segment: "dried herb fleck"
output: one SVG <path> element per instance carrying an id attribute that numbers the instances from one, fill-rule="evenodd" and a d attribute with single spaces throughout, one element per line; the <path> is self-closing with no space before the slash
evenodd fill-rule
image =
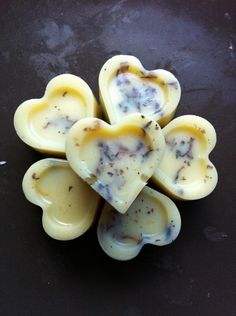
<path id="1" fill-rule="evenodd" d="M 207 165 L 207 169 L 213 169 L 213 166 L 209 165 Z"/>
<path id="2" fill-rule="evenodd" d="M 177 170 L 176 175 L 174 179 L 174 181 L 176 184 L 178 180 L 181 172 L 185 167 L 183 166 L 181 167 Z"/>
<path id="3" fill-rule="evenodd" d="M 194 139 L 193 137 L 190 137 L 190 139 L 187 143 L 186 141 L 187 147 L 188 148 L 181 150 L 183 149 L 177 149 L 176 152 L 176 159 L 178 159 L 180 157 L 186 157 L 190 159 L 193 159 L 192 149 L 193 145 Z"/>
<path id="4" fill-rule="evenodd" d="M 33 173 L 32 175 L 32 179 L 37 180 L 39 180 L 41 178 L 37 176 L 36 173 Z"/>
<path id="5" fill-rule="evenodd" d="M 122 62 L 121 64 L 120 62 L 120 67 L 117 71 L 116 76 L 119 76 L 117 75 L 122 74 L 128 71 L 129 67 L 129 64 L 126 62 Z"/>
<path id="6" fill-rule="evenodd" d="M 62 95 L 62 97 L 65 97 L 68 92 L 66 90 Z"/>
<path id="7" fill-rule="evenodd" d="M 172 87 L 177 90 L 178 90 L 178 83 L 179 82 L 176 81 L 168 83 L 168 86 Z"/>
<path id="8" fill-rule="evenodd" d="M 149 121 L 143 128 L 143 129 L 147 129 L 152 123 L 152 121 Z"/>

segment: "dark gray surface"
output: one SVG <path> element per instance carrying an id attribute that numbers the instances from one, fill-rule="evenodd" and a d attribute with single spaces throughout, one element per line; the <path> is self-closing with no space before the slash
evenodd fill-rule
<path id="1" fill-rule="evenodd" d="M 0 160 L 6 160 L 7 164 L 0 167 L 0 198 L 1 202 L 0 221 L 0 315 L 121 315 L 125 316 L 154 315 L 236 315 L 236 236 L 235 184 L 236 54 L 236 5 L 234 0 L 230 1 L 127 1 L 123 0 L 118 2 L 108 1 L 0 1 L 0 67 L 1 71 L 0 80 L 1 89 L 0 100 Z M 182 217 L 182 230 L 178 239 L 171 246 L 162 247 L 146 246 L 136 259 L 125 263 L 115 261 L 104 255 L 97 242 L 94 228 L 79 239 L 71 242 L 60 242 L 50 239 L 44 232 L 41 225 L 41 210 L 24 199 L 21 187 L 22 177 L 29 166 L 43 156 L 35 152 L 18 139 L 13 128 L 13 116 L 18 104 L 27 99 L 42 96 L 47 82 L 55 75 L 66 72 L 81 76 L 91 87 L 97 96 L 98 86 L 97 79 L 100 68 L 109 57 L 119 53 L 132 54 L 138 57 L 147 69 L 162 67 L 173 72 L 178 78 L 182 87 L 182 98 L 176 115 L 193 114 L 203 116 L 215 126 L 218 136 L 218 143 L 211 157 L 219 172 L 219 183 L 213 194 L 203 200 L 178 204 Z"/>

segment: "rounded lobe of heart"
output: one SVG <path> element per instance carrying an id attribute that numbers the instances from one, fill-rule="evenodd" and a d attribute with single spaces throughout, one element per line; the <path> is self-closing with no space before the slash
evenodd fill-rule
<path id="1" fill-rule="evenodd" d="M 98 194 L 94 191 L 73 172 L 66 160 L 50 158 L 46 158 L 35 163 L 27 170 L 23 180 L 23 190 L 26 197 L 32 203 L 41 207 L 43 211 L 42 221 L 44 229 L 48 235 L 55 239 L 62 240 L 70 240 L 78 237 L 88 230 L 93 223 L 99 206 L 100 198 Z"/>
<path id="2" fill-rule="evenodd" d="M 170 122 L 163 130 L 166 143 L 166 147 L 164 155 L 152 178 L 152 180 L 168 194 L 174 198 L 182 200 L 194 200 L 202 198 L 208 195 L 213 191 L 217 184 L 218 178 L 217 171 L 215 167 L 209 159 L 209 155 L 215 146 L 216 142 L 216 133 L 214 127 L 207 120 L 195 115 L 185 115 L 177 118 Z"/>
<path id="3" fill-rule="evenodd" d="M 171 120 L 174 115 L 180 99 L 181 93 L 181 89 L 178 81 L 174 75 L 168 71 L 162 69 L 158 69 L 149 71 L 144 68 L 141 63 L 136 57 L 128 55 L 118 55 L 109 59 L 103 66 L 99 75 L 99 83 L 100 101 L 108 120 L 113 124 L 114 124 L 122 120 L 124 116 L 134 113 L 141 113 L 153 120 L 155 120 L 162 126 L 166 125 Z"/>
<path id="4" fill-rule="evenodd" d="M 66 145 L 66 155 L 70 165 L 74 171 L 115 208 L 121 213 L 125 213 L 130 205 L 145 185 L 154 172 L 163 155 L 165 144 L 161 129 L 157 123 L 148 119 L 144 116 L 139 114 L 134 114 L 125 117 L 122 123 L 115 125 L 110 125 L 100 119 L 90 118 L 85 118 L 81 120 L 73 126 L 68 134 Z"/>
<path id="5" fill-rule="evenodd" d="M 120 214 L 113 209 L 109 204 L 105 204 L 98 224 L 97 233 L 98 239 L 101 246 L 105 253 L 111 257 L 118 260 L 129 260 L 137 256 L 145 244 L 151 244 L 159 246 L 167 245 L 176 239 L 180 231 L 181 224 L 181 220 L 179 212 L 175 204 L 166 196 L 146 186 L 138 196 L 125 214 Z"/>
<path id="6" fill-rule="evenodd" d="M 93 116 L 97 116 L 98 109 L 96 100 L 91 90 L 85 81 L 78 77 L 70 74 L 62 74 L 52 79 L 47 85 L 44 96 L 40 99 L 33 99 L 23 102 L 16 110 L 14 118 L 14 123 L 15 129 L 18 135 L 25 143 L 39 151 L 49 153 L 64 155 L 65 153 L 65 139 L 68 132 L 72 125 L 83 117 Z"/>

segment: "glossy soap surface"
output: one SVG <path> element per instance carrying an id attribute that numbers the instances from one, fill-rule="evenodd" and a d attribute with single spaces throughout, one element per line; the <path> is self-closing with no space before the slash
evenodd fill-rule
<path id="1" fill-rule="evenodd" d="M 1 252 L 0 267 L 0 305 L 1 315 L 23 314 L 37 316 L 69 315 L 136 316 L 162 315 L 179 316 L 215 316 L 234 315 L 236 310 L 235 290 L 236 270 L 235 246 L 236 242 L 235 179 L 233 175 L 236 171 L 234 137 L 235 133 L 236 101 L 236 9 L 234 0 L 218 1 L 195 0 L 149 1 L 140 0 L 118 1 L 111 0 L 89 1 L 19 1 L 0 1 L 1 16 L 0 61 L 1 76 L 0 113 L 0 161 L 7 161 L 0 165 L 0 192 L 1 206 L 0 245 Z M 41 226 L 42 210 L 27 201 L 21 189 L 22 177 L 30 165 L 44 157 L 24 144 L 17 136 L 13 128 L 12 119 L 17 106 L 23 101 L 33 97 L 41 97 L 48 82 L 55 76 L 68 72 L 81 77 L 87 82 L 98 100 L 98 73 L 108 59 L 117 54 L 129 54 L 137 57 L 146 69 L 166 69 L 173 73 L 181 85 L 181 98 L 175 116 L 194 114 L 206 118 L 215 127 L 218 139 L 217 144 L 209 157 L 220 175 L 216 189 L 207 197 L 198 201 L 176 202 L 182 218 L 181 233 L 174 243 L 164 247 L 145 246 L 136 258 L 127 262 L 119 262 L 108 257 L 97 243 L 95 227 L 71 242 L 59 242 L 46 236 Z"/>
<path id="2" fill-rule="evenodd" d="M 103 210 L 98 226 L 98 238 L 101 246 L 108 255 L 119 260 L 127 260 L 131 259 L 137 255 L 145 244 L 148 243 L 161 246 L 171 243 L 176 238 L 180 231 L 181 221 L 178 210 L 174 203 L 166 196 L 150 188 L 145 187 L 132 204 L 125 214 L 120 214 L 110 206 L 106 204 Z"/>
<path id="3" fill-rule="evenodd" d="M 214 127 L 205 119 L 194 115 L 185 115 L 175 119 L 166 126 L 163 130 L 166 144 L 165 151 L 163 158 L 154 174 L 153 179 L 158 184 L 171 195 L 180 199 L 189 200 L 199 199 L 211 193 L 214 189 L 217 183 L 218 179 L 216 168 L 209 159 L 210 152 L 214 149 L 216 142 L 216 135 Z"/>
<path id="4" fill-rule="evenodd" d="M 92 189 L 75 174 L 68 164 L 67 160 L 48 158 L 39 161 L 32 165 L 25 174 L 23 181 L 23 188 L 26 198 L 33 203 L 39 206 L 43 209 L 43 226 L 46 232 L 53 238 L 61 240 L 67 240 L 75 238 L 83 234 L 92 224 L 97 211 L 100 198 Z"/>
<path id="5" fill-rule="evenodd" d="M 86 82 L 74 75 L 68 74 L 62 74 L 52 79 L 47 85 L 44 96 L 40 99 L 33 99 L 23 102 L 17 109 L 14 116 L 14 126 L 19 137 L 28 145 L 44 153 L 57 154 L 61 155 L 65 154 L 65 142 L 66 136 L 70 128 L 79 120 L 84 117 L 93 116 L 97 116 L 97 104 L 92 92 Z"/>
<path id="6" fill-rule="evenodd" d="M 168 123 L 168 122 L 173 116 L 180 99 L 181 91 L 179 83 L 173 74 L 165 70 L 160 69 L 148 71 L 143 67 L 141 63 L 136 57 L 128 55 L 118 55 L 109 59 L 103 66 L 99 75 L 99 80 L 100 98 L 104 111 L 107 115 L 109 121 L 113 124 L 117 122 L 122 121 L 123 117 L 132 113 L 141 113 L 153 120 L 155 120 L 162 126 Z"/>
<path id="7" fill-rule="evenodd" d="M 113 79 L 110 85 L 110 95 L 112 103 L 118 104 L 117 109 L 117 114 L 121 117 L 127 114 L 139 112 L 145 114 L 151 113 L 156 114 L 161 111 L 160 106 L 163 102 L 164 97 L 164 93 L 159 85 L 150 79 L 142 80 L 137 75 L 127 72 L 121 72 Z"/>
<path id="8" fill-rule="evenodd" d="M 72 90 L 68 89 L 60 89 L 62 90 L 55 91 L 54 95 L 51 96 L 48 101 L 49 106 L 45 103 L 40 103 L 35 111 L 31 111 L 30 116 L 32 131 L 33 134 L 40 134 L 42 138 L 47 138 L 53 139 L 56 143 L 58 142 L 65 141 L 66 134 L 73 124 L 81 118 L 86 116 L 86 109 L 84 101 L 78 93 Z"/>
<path id="9" fill-rule="evenodd" d="M 162 156 L 164 148 L 164 139 L 159 125 L 154 121 L 152 121 L 139 114 L 136 114 L 125 117 L 122 123 L 112 126 L 101 120 L 90 118 L 82 120 L 73 126 L 68 135 L 66 146 L 66 154 L 69 162 L 73 169 L 95 190 L 106 200 L 118 210 L 122 213 L 126 211 L 148 180 L 152 175 Z"/>

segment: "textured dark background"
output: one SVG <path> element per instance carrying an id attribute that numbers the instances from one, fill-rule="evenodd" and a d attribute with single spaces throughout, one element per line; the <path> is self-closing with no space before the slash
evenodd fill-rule
<path id="1" fill-rule="evenodd" d="M 0 127 L 0 160 L 6 160 L 7 164 L 0 166 L 0 315 L 119 315 L 124 316 L 157 315 L 219 315 L 236 316 L 236 238 L 235 177 L 236 63 L 236 1 L 194 1 L 183 0 L 163 1 L 11 1 L 0 0 Z M 80 238 L 71 242 L 60 242 L 50 239 L 44 232 L 41 225 L 41 210 L 24 199 L 21 187 L 22 177 L 29 166 L 43 156 L 35 152 L 18 139 L 13 128 L 13 115 L 18 105 L 24 100 L 42 96 L 47 82 L 55 75 L 68 72 L 81 76 L 91 87 L 96 95 L 98 91 L 97 79 L 100 68 L 109 57 L 119 53 L 132 54 L 138 57 L 147 69 L 161 67 L 171 71 L 178 77 L 182 87 L 182 97 L 176 115 L 193 114 L 203 116 L 215 126 L 218 136 L 218 143 L 211 157 L 219 172 L 219 183 L 216 189 L 209 197 L 195 202 L 177 203 L 182 216 L 182 232 L 174 244 L 164 247 L 146 246 L 137 258 L 129 262 L 117 262 L 104 255 L 97 242 L 94 228 Z"/>

